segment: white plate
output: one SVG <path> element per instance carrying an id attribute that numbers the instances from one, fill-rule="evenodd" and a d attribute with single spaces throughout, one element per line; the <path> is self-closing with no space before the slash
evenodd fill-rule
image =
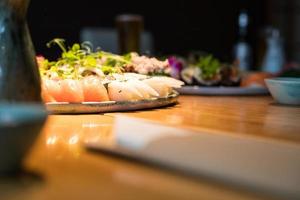
<path id="1" fill-rule="evenodd" d="M 56 114 L 71 114 L 94 113 L 104 113 L 109 112 L 128 111 L 141 110 L 146 109 L 157 108 L 166 106 L 176 104 L 179 95 L 175 90 L 172 94 L 167 97 L 163 98 L 154 98 L 145 100 L 131 101 L 117 101 L 95 102 L 72 103 L 65 102 L 46 103 L 47 110 L 51 113 Z"/>
<path id="2" fill-rule="evenodd" d="M 216 87 L 209 87 L 191 86 L 185 86 L 176 90 L 181 94 L 196 95 L 214 95 L 218 96 L 218 95 L 222 96 L 231 95 L 243 95 L 247 96 L 256 95 L 268 95 L 269 93 L 268 89 L 263 87 L 256 87 L 258 86 L 252 87 L 224 87 L 220 86 Z"/>

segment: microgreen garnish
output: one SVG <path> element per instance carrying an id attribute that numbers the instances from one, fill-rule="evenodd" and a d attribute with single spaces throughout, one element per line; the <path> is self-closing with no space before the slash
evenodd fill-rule
<path id="1" fill-rule="evenodd" d="M 201 75 L 203 79 L 210 79 L 212 78 L 219 72 L 221 65 L 218 59 L 215 58 L 211 55 L 207 55 L 209 56 L 204 56 L 199 58 L 198 62 L 196 63 L 196 67 L 199 67 L 201 70 Z"/>
<path id="2" fill-rule="evenodd" d="M 62 51 L 61 56 L 56 61 L 50 62 L 46 59 L 41 60 L 39 64 L 41 76 L 53 76 L 63 78 L 81 79 L 87 74 L 91 74 L 95 73 L 91 70 L 96 69 L 102 71 L 104 75 L 115 73 L 123 73 L 125 65 L 131 64 L 131 55 L 127 54 L 123 56 L 118 55 L 103 51 L 97 47 L 96 51 L 93 51 L 93 45 L 89 42 L 84 42 L 81 44 L 76 43 L 69 47 L 65 46 L 65 40 L 60 38 L 56 38 L 47 43 L 47 47 L 51 47 L 56 44 Z M 86 72 L 91 69 L 90 73 Z"/>

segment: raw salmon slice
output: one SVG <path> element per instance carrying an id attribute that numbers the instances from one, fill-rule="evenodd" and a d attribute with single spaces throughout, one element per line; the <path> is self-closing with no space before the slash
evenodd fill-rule
<path id="1" fill-rule="evenodd" d="M 51 96 L 49 92 L 47 87 L 46 86 L 45 82 L 43 81 L 42 80 L 41 89 L 41 95 L 42 99 L 45 103 L 52 102 L 56 102 L 56 101 L 53 96 Z"/>
<path id="2" fill-rule="evenodd" d="M 83 94 L 83 90 L 81 82 L 78 80 L 66 79 L 60 81 L 61 91 L 60 98 L 59 98 L 61 102 L 63 102 L 78 103 L 83 102 L 84 98 Z"/>
<path id="3" fill-rule="evenodd" d="M 84 99 L 85 102 L 94 102 L 109 101 L 109 99 L 107 91 L 103 84 L 101 82 L 99 78 L 92 76 L 88 76 L 82 80 L 83 91 Z"/>
<path id="4" fill-rule="evenodd" d="M 63 101 L 61 97 L 62 94 L 62 90 L 61 86 L 60 81 L 52 80 L 48 79 L 44 79 L 43 82 L 43 83 L 45 90 L 44 89 L 45 93 L 44 95 L 48 95 L 52 97 L 53 99 L 54 97 L 54 100 L 58 102 L 62 102 Z"/>

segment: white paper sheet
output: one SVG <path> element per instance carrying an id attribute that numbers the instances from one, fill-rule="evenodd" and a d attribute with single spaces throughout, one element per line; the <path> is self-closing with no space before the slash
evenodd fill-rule
<path id="1" fill-rule="evenodd" d="M 117 116 L 114 129 L 117 145 L 108 149 L 114 153 L 134 158 L 153 162 L 196 175 L 209 177 L 244 187 L 248 187 L 253 190 L 265 192 L 289 199 L 300 198 L 300 145 L 298 144 L 274 140 L 243 135 L 241 136 L 237 135 L 220 133 L 195 132 L 188 130 L 171 127 L 152 122 L 142 120 L 123 116 Z M 103 146 L 94 142 L 86 145 L 91 148 L 103 149 Z"/>

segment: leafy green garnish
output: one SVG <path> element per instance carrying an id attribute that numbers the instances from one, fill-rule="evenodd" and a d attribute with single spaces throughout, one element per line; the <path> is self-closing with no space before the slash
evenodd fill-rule
<path id="1" fill-rule="evenodd" d="M 211 79 L 217 75 L 219 73 L 221 65 L 218 59 L 215 58 L 211 55 L 207 55 L 209 56 L 204 56 L 199 58 L 199 60 L 196 64 L 196 67 L 199 67 L 201 70 L 201 75 L 203 79 Z"/>
<path id="2" fill-rule="evenodd" d="M 64 78 L 69 78 L 80 79 L 85 74 L 79 74 L 79 68 L 83 68 L 90 69 L 96 68 L 100 70 L 105 74 L 116 73 L 121 73 L 124 69 L 125 65 L 131 64 L 131 55 L 127 54 L 123 56 L 113 54 L 108 52 L 102 51 L 99 49 L 93 53 L 93 47 L 91 43 L 85 42 L 81 44 L 75 43 L 70 47 L 66 47 L 65 40 L 60 38 L 57 38 L 47 43 L 47 47 L 53 47 L 51 46 L 56 45 L 62 50 L 61 57 L 56 60 L 58 61 L 50 62 L 45 59 L 42 63 L 42 70 L 40 67 L 41 75 L 46 76 L 48 71 L 55 74 L 59 77 Z"/>
<path id="3" fill-rule="evenodd" d="M 94 56 L 89 55 L 87 56 L 83 59 L 82 60 L 81 64 L 84 66 L 92 67 L 96 67 L 97 66 L 97 62 L 96 58 L 92 57 Z"/>
<path id="4" fill-rule="evenodd" d="M 131 53 L 126 53 L 128 54 L 123 55 L 124 60 L 128 61 L 129 62 L 130 62 L 132 57 Z"/>
<path id="5" fill-rule="evenodd" d="M 53 45 L 55 45 L 55 44 L 59 46 L 63 52 L 66 52 L 67 51 L 65 47 L 65 40 L 60 38 L 56 38 L 47 43 L 47 47 L 49 48 Z"/>
<path id="6" fill-rule="evenodd" d="M 117 68 L 114 68 L 110 66 L 102 66 L 101 69 L 105 75 L 106 74 L 117 73 L 118 72 Z"/>
<path id="7" fill-rule="evenodd" d="M 148 75 L 153 76 L 169 76 L 171 75 L 167 73 L 162 70 L 161 71 L 149 72 Z"/>

